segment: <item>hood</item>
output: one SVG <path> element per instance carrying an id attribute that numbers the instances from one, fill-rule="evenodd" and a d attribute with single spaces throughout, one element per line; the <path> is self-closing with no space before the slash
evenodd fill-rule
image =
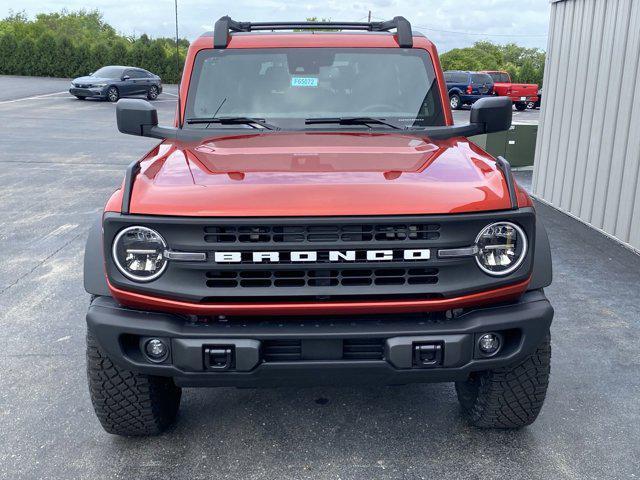
<path id="1" fill-rule="evenodd" d="M 72 83 L 76 84 L 78 83 L 82 84 L 86 84 L 100 82 L 108 82 L 114 79 L 91 76 L 82 76 L 84 77 L 79 77 L 72 80 Z"/>
<path id="2" fill-rule="evenodd" d="M 219 136 L 194 144 L 163 142 L 146 156 L 134 184 L 130 212 L 139 214 L 193 216 L 318 216 L 363 215 L 441 214 L 508 209 L 510 204 L 506 182 L 490 156 L 464 138 L 436 141 L 400 133 L 339 133 L 285 132 Z"/>

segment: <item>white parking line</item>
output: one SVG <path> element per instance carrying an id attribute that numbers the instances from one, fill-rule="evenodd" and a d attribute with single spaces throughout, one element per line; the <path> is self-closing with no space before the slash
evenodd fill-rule
<path id="1" fill-rule="evenodd" d="M 65 93 L 69 92 L 65 90 L 65 91 L 56 92 L 52 93 L 33 96 L 29 97 L 25 97 L 16 99 L 1 101 L 0 100 L 0 104 L 5 104 L 18 102 L 27 100 L 31 100 L 36 99 L 48 97 Z"/>
<path id="2" fill-rule="evenodd" d="M 179 97 L 177 96 L 179 95 L 168 92 L 163 92 L 163 94 L 170 95 L 170 96 Z"/>

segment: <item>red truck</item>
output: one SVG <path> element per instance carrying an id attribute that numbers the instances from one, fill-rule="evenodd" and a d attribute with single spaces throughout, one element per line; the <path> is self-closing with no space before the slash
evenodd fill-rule
<path id="1" fill-rule="evenodd" d="M 513 83 L 509 73 L 505 71 L 482 71 L 491 76 L 494 81 L 494 92 L 496 95 L 509 97 L 512 101 L 518 111 L 524 111 L 529 103 L 535 104 L 538 100 L 538 93 L 539 87 L 535 84 L 521 84 Z"/>
<path id="2" fill-rule="evenodd" d="M 247 387 L 454 382 L 464 416 L 477 427 L 516 428 L 532 423 L 540 413 L 549 381 L 551 305 L 542 290 L 551 283 L 551 258 L 547 235 L 526 192 L 516 184 L 506 160 L 493 157 L 468 140 L 467 136 L 506 130 L 511 126 L 512 102 L 504 97 L 485 97 L 472 105 L 469 124 L 454 125 L 436 47 L 401 17 L 373 23 L 248 23 L 224 17 L 188 48 L 174 125 L 159 126 L 156 109 L 146 100 L 121 99 L 116 106 L 117 126 L 122 133 L 159 139 L 157 146 L 128 167 L 121 187 L 113 193 L 90 233 L 85 250 L 84 283 L 91 300 L 87 315 L 87 364 L 90 395 L 97 416 L 107 432 L 126 436 L 158 434 L 175 420 L 183 387 Z"/>

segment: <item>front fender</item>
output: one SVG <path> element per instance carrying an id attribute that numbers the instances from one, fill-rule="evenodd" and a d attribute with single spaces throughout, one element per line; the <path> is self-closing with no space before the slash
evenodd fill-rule
<path id="1" fill-rule="evenodd" d="M 549 239 L 545 228 L 540 219 L 536 217 L 534 262 L 531 280 L 528 290 L 536 290 L 544 288 L 551 284 L 553 279 L 552 270 L 552 259 Z"/>
<path id="2" fill-rule="evenodd" d="M 103 235 L 102 226 L 102 215 L 101 213 L 90 229 L 86 244 L 84 258 L 84 287 L 87 292 L 93 295 L 102 296 L 111 296 L 106 280 L 102 242 Z"/>

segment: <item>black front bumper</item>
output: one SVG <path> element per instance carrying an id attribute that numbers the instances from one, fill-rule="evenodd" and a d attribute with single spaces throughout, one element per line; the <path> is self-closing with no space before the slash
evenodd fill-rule
<path id="1" fill-rule="evenodd" d="M 106 95 L 106 89 L 102 88 L 87 88 L 73 87 L 69 89 L 69 93 L 74 96 L 87 97 L 104 98 Z"/>
<path id="2" fill-rule="evenodd" d="M 532 352 L 548 333 L 553 315 L 553 309 L 541 290 L 525 293 L 519 302 L 467 311 L 450 319 L 444 315 L 412 314 L 330 317 L 282 318 L 241 318 L 210 322 L 193 321 L 177 315 L 141 311 L 121 307 L 110 297 L 98 297 L 91 305 L 87 314 L 88 327 L 95 336 L 100 346 L 115 363 L 125 368 L 147 374 L 173 377 L 177 385 L 186 386 L 229 386 L 248 387 L 350 383 L 402 384 L 418 382 L 441 382 L 463 380 L 472 372 L 500 367 L 516 362 Z M 161 363 L 150 362 L 142 353 L 145 341 L 156 336 L 171 346 L 170 356 Z M 482 355 L 477 346 L 478 335 L 494 331 L 503 338 L 503 347 L 495 356 L 487 358 Z M 227 369 L 217 369 L 210 364 L 209 350 L 229 350 L 232 356 Z M 416 358 L 416 349 L 424 345 L 432 346 L 440 352 L 431 365 L 420 365 Z"/>

